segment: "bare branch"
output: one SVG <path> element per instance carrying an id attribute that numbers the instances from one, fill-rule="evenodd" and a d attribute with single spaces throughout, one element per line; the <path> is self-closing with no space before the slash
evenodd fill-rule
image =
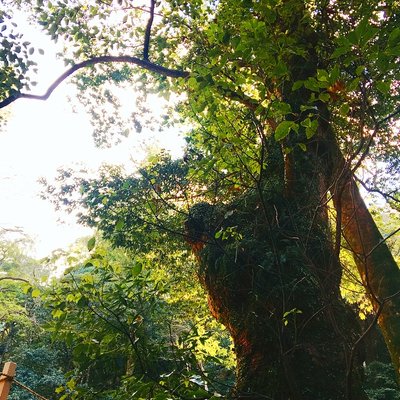
<path id="1" fill-rule="evenodd" d="M 185 78 L 189 76 L 189 72 L 180 70 L 170 69 L 133 56 L 101 56 L 97 57 L 94 57 L 74 65 L 66 71 L 50 85 L 46 92 L 42 95 L 37 95 L 18 92 L 12 95 L 0 102 L 0 109 L 5 107 L 20 98 L 39 100 L 47 100 L 56 88 L 66 79 L 80 69 L 97 64 L 110 63 L 127 63 L 134 64 L 145 69 L 167 77 L 178 78 Z"/>
<path id="2" fill-rule="evenodd" d="M 384 243 L 393 236 L 400 232 L 400 227 L 399 227 L 377 243 L 366 255 L 365 253 L 365 258 L 369 257 L 378 247 Z"/>
<path id="3" fill-rule="evenodd" d="M 379 126 L 393 118 L 397 115 L 400 114 L 400 107 L 386 117 L 377 122 L 378 127 Z"/>
<path id="4" fill-rule="evenodd" d="M 150 10 L 150 14 L 146 28 L 144 41 L 143 54 L 143 59 L 145 60 L 149 60 L 149 48 L 150 44 L 151 30 L 154 18 L 155 2 L 155 0 L 149 0 L 151 1 Z"/>
<path id="5" fill-rule="evenodd" d="M 382 196 L 385 200 L 390 200 L 397 203 L 400 203 L 400 200 L 393 195 L 391 194 L 395 192 L 393 192 L 387 193 L 377 188 L 373 188 L 369 186 L 362 180 L 359 177 L 355 176 L 354 177 L 358 183 L 359 182 L 364 188 L 364 189 L 371 193 L 377 193 Z"/>

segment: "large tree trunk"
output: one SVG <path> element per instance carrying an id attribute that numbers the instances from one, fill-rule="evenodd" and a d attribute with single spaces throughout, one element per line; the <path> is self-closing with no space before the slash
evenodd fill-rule
<path id="1" fill-rule="evenodd" d="M 356 378 L 349 394 L 347 385 L 348 357 L 354 342 L 358 336 L 356 318 L 340 297 L 339 288 L 341 277 L 340 263 L 332 247 L 326 219 L 326 213 L 320 211 L 321 192 L 324 188 L 313 157 L 300 151 L 293 156 L 290 191 L 285 184 L 283 157 L 281 172 L 274 177 L 269 176 L 265 185 L 228 206 L 218 208 L 202 203 L 193 207 L 186 225 L 188 238 L 199 259 L 199 277 L 208 294 L 210 310 L 215 317 L 226 326 L 233 338 L 237 360 L 237 381 L 231 398 L 243 399 L 306 400 L 313 398 L 321 400 L 358 399 L 366 398 L 360 388 L 360 380 Z M 224 240 L 214 239 L 216 230 L 221 228 L 229 233 L 228 227 L 236 227 L 236 234 L 226 235 Z M 288 169 L 291 162 L 285 162 Z"/>

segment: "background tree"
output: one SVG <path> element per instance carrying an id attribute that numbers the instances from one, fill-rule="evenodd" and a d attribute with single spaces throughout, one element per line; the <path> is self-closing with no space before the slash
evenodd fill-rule
<path id="1" fill-rule="evenodd" d="M 0 247 L 2 256 L 0 263 L 0 362 L 13 361 L 18 364 L 17 377 L 19 381 L 45 396 L 51 397 L 58 386 L 64 383 L 64 375 L 68 361 L 68 354 L 60 343 L 51 341 L 49 333 L 44 329 L 44 325 L 51 319 L 49 312 L 38 297 L 40 292 L 37 286 L 42 284 L 42 278 L 46 279 L 49 272 L 41 262 L 26 255 L 26 246 L 29 241 L 24 235 L 18 239 L 10 238 L 10 232 L 4 231 L 1 237 Z M 16 399 L 26 400 L 31 399 L 31 395 L 27 392 L 14 385 L 9 397 L 11 400 Z"/>

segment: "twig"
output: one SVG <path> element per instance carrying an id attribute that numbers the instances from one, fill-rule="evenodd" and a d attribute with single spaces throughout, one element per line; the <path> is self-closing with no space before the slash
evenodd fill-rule
<path id="1" fill-rule="evenodd" d="M 393 191 L 390 193 L 386 193 L 383 191 L 377 188 L 372 188 L 368 186 L 365 182 L 355 175 L 354 176 L 354 177 L 358 183 L 359 182 L 364 188 L 364 189 L 371 193 L 376 193 L 380 195 L 387 200 L 388 199 L 389 199 L 397 203 L 400 203 L 400 200 L 393 196 L 391 193 L 395 192 Z"/>
<path id="2" fill-rule="evenodd" d="M 13 383 L 20 387 L 24 390 L 28 392 L 34 396 L 40 399 L 41 400 L 50 400 L 36 392 L 32 389 L 26 386 L 20 382 L 18 381 L 14 378 L 13 381 Z"/>
<path id="3" fill-rule="evenodd" d="M 367 258 L 380 246 L 384 243 L 391 237 L 398 233 L 400 231 L 400 227 L 399 227 L 377 243 L 366 255 L 365 253 L 365 258 Z"/>
<path id="4" fill-rule="evenodd" d="M 386 117 L 377 122 L 378 127 L 379 126 L 388 121 L 397 115 L 400 114 L 400 106 L 398 109 L 390 114 Z"/>

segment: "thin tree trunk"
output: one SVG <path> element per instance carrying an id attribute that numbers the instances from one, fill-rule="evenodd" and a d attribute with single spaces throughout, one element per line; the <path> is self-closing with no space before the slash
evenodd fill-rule
<path id="1" fill-rule="evenodd" d="M 349 164 L 345 160 L 329 123 L 329 113 L 322 107 L 321 112 L 324 116 L 320 123 L 320 136 L 322 146 L 326 149 L 327 166 L 326 175 L 329 182 L 334 205 L 337 215 L 337 231 L 341 233 L 352 253 L 363 284 L 375 311 L 380 313 L 378 322 L 391 357 L 399 383 L 400 381 L 400 270 L 367 207 L 360 193 Z M 337 234 L 337 246 L 340 246 L 340 238 Z"/>

